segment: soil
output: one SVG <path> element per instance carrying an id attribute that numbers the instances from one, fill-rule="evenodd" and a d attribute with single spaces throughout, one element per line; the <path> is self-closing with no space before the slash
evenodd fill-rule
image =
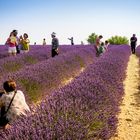
<path id="1" fill-rule="evenodd" d="M 118 116 L 119 123 L 118 124 L 117 132 L 114 137 L 111 138 L 111 140 L 140 140 L 140 69 L 139 58 L 135 55 L 131 55 L 128 63 L 127 72 L 127 76 L 124 82 L 124 86 L 125 92 L 122 103 L 120 107 L 120 113 Z"/>

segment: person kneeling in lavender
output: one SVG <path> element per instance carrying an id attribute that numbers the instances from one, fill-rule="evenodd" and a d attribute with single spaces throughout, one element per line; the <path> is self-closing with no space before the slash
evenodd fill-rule
<path id="1" fill-rule="evenodd" d="M 25 100 L 25 97 L 22 91 L 19 90 L 16 90 L 16 84 L 14 80 L 8 80 L 8 81 L 6 81 L 3 84 L 4 91 L 5 93 L 0 97 L 0 106 L 2 108 L 2 107 L 5 107 L 5 112 L 3 114 L 1 109 L 1 116 L 0 119 L 2 119 L 0 120 L 0 125 L 3 129 L 6 129 L 10 127 L 12 122 L 13 123 L 19 117 L 23 115 L 26 116 L 27 114 L 25 113 L 30 112 L 29 106 L 27 104 Z M 3 116 L 5 115 L 6 116 L 5 119 L 3 119 L 4 117 L 2 117 L 2 114 Z M 3 119 L 3 121 L 1 121 Z"/>

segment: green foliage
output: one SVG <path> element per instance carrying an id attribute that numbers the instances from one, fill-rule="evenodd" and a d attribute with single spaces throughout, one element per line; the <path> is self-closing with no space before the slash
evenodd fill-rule
<path id="1" fill-rule="evenodd" d="M 19 70 L 22 66 L 21 64 L 16 62 L 10 61 L 6 61 L 3 65 L 4 70 L 8 72 L 14 72 Z"/>
<path id="2" fill-rule="evenodd" d="M 89 36 L 87 40 L 89 44 L 94 44 L 96 40 L 96 38 L 99 36 L 94 33 L 93 33 L 90 35 Z"/>
<path id="3" fill-rule="evenodd" d="M 116 36 L 112 36 L 109 40 L 108 38 L 109 43 L 113 45 L 118 45 L 125 44 L 129 44 L 129 41 L 127 37 Z"/>
<path id="4" fill-rule="evenodd" d="M 25 63 L 34 64 L 36 64 L 38 62 L 37 59 L 32 56 L 25 56 L 23 60 L 24 60 Z"/>
<path id="5" fill-rule="evenodd" d="M 26 93 L 32 102 L 37 102 L 40 98 L 41 94 L 40 96 L 40 91 L 41 89 L 40 84 L 39 84 L 34 80 L 35 81 L 27 79 L 26 79 L 23 79 L 19 80 L 19 81 L 24 88 L 26 92 Z"/>
<path id="6" fill-rule="evenodd" d="M 80 65 L 80 67 L 85 67 L 85 65 L 81 57 L 77 55 L 78 56 L 75 56 L 76 61 L 78 61 Z"/>

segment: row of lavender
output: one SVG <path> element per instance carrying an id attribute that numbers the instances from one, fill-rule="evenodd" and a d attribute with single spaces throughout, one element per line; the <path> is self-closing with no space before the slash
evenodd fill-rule
<path id="1" fill-rule="evenodd" d="M 38 51 L 40 55 L 40 51 L 41 49 L 43 53 L 44 51 L 43 55 L 45 55 L 46 54 L 49 58 L 51 55 L 51 45 L 41 46 L 43 45 L 32 45 L 31 44 L 30 49 L 31 54 L 33 52 L 37 54 L 38 56 Z M 6 57 L 8 57 L 8 47 L 5 45 L 0 45 L 0 59 L 2 59 Z M 60 52 L 65 52 L 69 51 L 73 48 L 78 48 L 83 46 L 81 45 L 73 45 L 75 46 L 67 45 L 60 45 Z M 91 46 L 89 45 L 84 45 L 87 46 Z"/>
<path id="2" fill-rule="evenodd" d="M 2 54 L 0 54 L 1 57 L 0 62 L 0 74 L 1 72 L 0 78 L 5 74 L 12 73 L 17 71 L 25 67 L 25 66 L 35 64 L 41 61 L 48 59 L 50 56 L 50 48 L 48 47 L 43 48 L 43 47 L 38 46 L 38 48 L 37 46 L 35 50 L 33 46 L 31 50 L 29 53 L 25 54 L 19 54 L 15 57 L 11 56 L 11 57 L 7 55 L 7 56 L 6 57 L 2 57 Z M 6 46 L 0 46 L 1 53 L 5 53 L 7 54 L 7 52 L 5 52 L 6 48 Z"/>
<path id="3" fill-rule="evenodd" d="M 136 55 L 138 56 L 139 60 L 139 67 L 140 65 L 140 44 L 136 49 Z M 137 99 L 138 104 L 139 103 L 139 99 Z M 140 70 L 139 73 L 140 75 Z M 140 89 L 140 88 L 139 87 L 139 89 Z"/>
<path id="4" fill-rule="evenodd" d="M 8 57 L 8 46 L 4 45 L 0 45 L 0 59 L 7 57 Z M 34 51 L 35 49 L 37 51 L 41 49 L 42 48 L 46 49 L 49 48 L 50 48 L 50 46 L 44 47 L 40 46 L 42 45 L 37 45 L 35 46 L 30 46 L 30 52 Z"/>
<path id="5" fill-rule="evenodd" d="M 13 127 L 4 133 L 1 137 L 1 139 L 6 140 L 10 140 L 14 139 L 16 140 L 20 139 L 25 140 L 45 140 L 43 139 L 52 140 L 87 140 L 108 139 L 115 133 L 117 121 L 116 115 L 118 114 L 119 109 L 119 104 L 122 98 L 124 92 L 123 85 L 123 81 L 125 77 L 127 64 L 129 59 L 130 53 L 128 46 L 124 46 L 122 47 L 112 47 L 106 54 L 99 58 L 96 62 L 92 64 L 78 77 L 70 84 L 53 93 L 51 96 L 46 98 L 40 105 L 37 109 L 35 114 L 33 115 L 30 114 L 27 118 L 22 118 L 15 123 Z"/>
<path id="6" fill-rule="evenodd" d="M 136 54 L 139 58 L 140 56 L 140 44 L 136 49 Z"/>
<path id="7" fill-rule="evenodd" d="M 9 76 L 14 78 L 16 81 L 20 89 L 25 93 L 28 100 L 28 103 L 35 102 L 42 98 L 44 94 L 45 91 L 45 95 L 49 93 L 54 89 L 59 87 L 63 84 L 65 84 L 64 82 L 70 78 L 76 76 L 82 68 L 84 68 L 95 61 L 95 52 L 93 46 L 89 46 L 83 47 L 81 45 L 80 49 L 79 46 L 77 49 L 73 47 L 68 51 L 62 53 L 54 58 L 52 58 L 36 63 L 37 64 L 27 66 L 27 63 L 26 64 L 24 60 L 31 55 L 21 56 L 22 58 L 15 60 L 15 66 L 19 63 L 22 67 L 20 70 L 2 75 L 1 80 L 1 85 Z M 62 47 L 62 51 L 66 47 Z M 11 61 L 12 59 L 8 60 Z M 33 56 L 35 55 L 34 53 Z"/>
<path id="8" fill-rule="evenodd" d="M 51 46 L 41 47 L 43 46 L 31 46 L 31 51 L 29 53 L 25 54 L 20 54 L 15 57 L 8 57 L 8 54 L 7 57 L 1 57 L 4 55 L 0 54 L 0 71 L 1 75 L 0 75 L 2 78 L 2 75 L 6 73 L 6 74 L 10 72 L 14 72 L 19 70 L 25 66 L 35 64 L 39 62 L 47 59 L 51 57 Z M 62 54 L 68 52 L 69 52 L 74 49 L 74 50 L 80 48 L 81 50 L 82 46 L 76 46 L 74 47 L 61 45 L 59 51 L 60 49 L 60 54 Z M 0 46 L 0 53 L 7 54 L 7 52 L 5 52 L 6 48 L 5 46 Z M 87 47 L 89 47 L 88 45 Z"/>

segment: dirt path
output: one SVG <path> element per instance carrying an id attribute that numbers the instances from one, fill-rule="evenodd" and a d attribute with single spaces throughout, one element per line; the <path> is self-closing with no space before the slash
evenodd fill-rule
<path id="1" fill-rule="evenodd" d="M 127 69 L 127 76 L 124 82 L 125 94 L 123 98 L 123 101 L 120 107 L 121 109 L 121 111 L 118 117 L 119 121 L 118 128 L 118 133 L 114 136 L 116 137 L 111 138 L 111 140 L 140 140 L 140 79 L 139 70 L 140 72 L 139 63 L 139 59 L 135 55 L 131 55 L 130 58 Z"/>

